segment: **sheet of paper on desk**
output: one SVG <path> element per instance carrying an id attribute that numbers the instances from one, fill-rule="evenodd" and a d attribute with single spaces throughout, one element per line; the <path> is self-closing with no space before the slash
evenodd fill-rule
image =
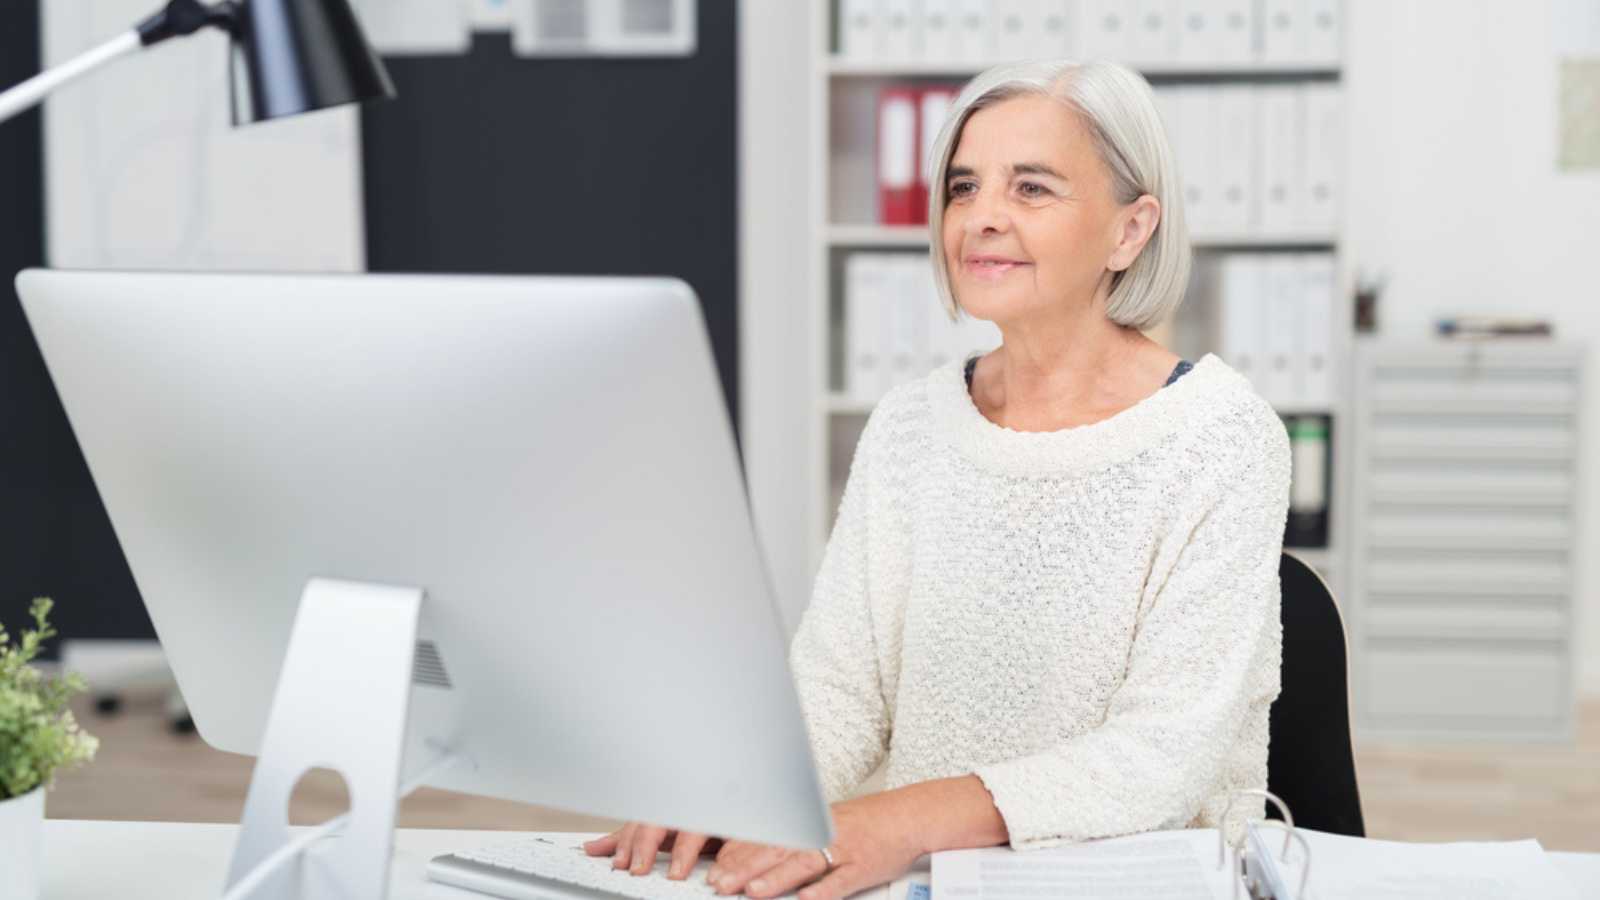
<path id="1" fill-rule="evenodd" d="M 1310 848 L 1310 870 L 1305 895 L 1292 900 L 1519 900 L 1524 897 L 1545 900 L 1578 900 L 1572 886 L 1535 840 L 1509 842 L 1407 843 L 1355 838 L 1300 829 Z M 1292 888 L 1299 885 L 1300 867 L 1292 864 L 1283 873 Z M 1267 842 L 1279 853 L 1282 849 L 1281 837 Z M 1302 851 L 1295 846 L 1290 852 L 1291 863 Z"/>
<path id="2" fill-rule="evenodd" d="M 1160 832 L 1035 850 L 1016 851 L 1006 847 L 940 852 L 933 856 L 932 883 L 937 900 L 1035 900 L 1044 896 L 1056 900 L 1101 900 L 1105 898 L 1148 898 L 1152 900 L 1227 900 L 1231 896 L 1227 870 L 1215 864 L 1217 832 L 1210 830 Z"/>

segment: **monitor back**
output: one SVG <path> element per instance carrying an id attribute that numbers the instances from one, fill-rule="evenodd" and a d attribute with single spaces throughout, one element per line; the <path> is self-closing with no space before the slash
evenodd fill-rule
<path id="1" fill-rule="evenodd" d="M 425 591 L 406 760 L 413 769 L 425 760 L 423 741 L 446 742 L 471 761 L 432 778 L 436 786 L 795 847 L 824 845 L 832 835 L 789 668 L 785 634 L 757 546 L 732 436 L 697 299 L 682 281 L 649 278 L 117 273 L 29 270 L 16 279 L 25 310 L 157 632 L 202 736 L 224 751 L 256 752 L 302 589 L 312 576 L 418 587 Z M 349 635 L 349 654 L 360 659 L 363 635 Z"/>

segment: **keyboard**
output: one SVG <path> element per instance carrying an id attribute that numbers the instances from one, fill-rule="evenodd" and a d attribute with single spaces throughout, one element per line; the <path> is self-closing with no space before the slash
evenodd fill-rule
<path id="1" fill-rule="evenodd" d="M 437 857 L 430 861 L 425 872 L 431 880 L 511 900 L 549 900 L 573 898 L 634 898 L 638 900 L 697 900 L 721 896 L 704 879 L 713 859 L 703 856 L 684 880 L 667 879 L 668 854 L 659 854 L 653 871 L 636 877 L 628 871 L 613 869 L 611 856 L 588 856 L 577 839 L 569 844 L 541 838 L 523 837 L 471 850 Z"/>

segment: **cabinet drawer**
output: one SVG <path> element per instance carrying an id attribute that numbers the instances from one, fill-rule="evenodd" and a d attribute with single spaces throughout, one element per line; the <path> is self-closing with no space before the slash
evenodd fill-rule
<path id="1" fill-rule="evenodd" d="M 1568 708 L 1568 677 L 1562 645 L 1526 645 L 1462 642 L 1433 647 L 1412 643 L 1376 641 L 1370 645 L 1360 701 L 1375 724 L 1422 728 L 1479 723 L 1489 727 L 1496 723 L 1552 723 L 1563 719 Z"/>

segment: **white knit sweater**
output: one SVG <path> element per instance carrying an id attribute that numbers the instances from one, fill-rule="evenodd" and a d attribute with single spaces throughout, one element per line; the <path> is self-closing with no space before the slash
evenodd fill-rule
<path id="1" fill-rule="evenodd" d="M 791 661 L 825 792 L 831 801 L 845 797 L 887 758 L 886 787 L 975 772 L 986 785 L 1017 849 L 1157 829 L 1215 825 L 1231 789 L 1265 786 L 1269 706 L 1278 693 L 1281 646 L 1278 569 L 1288 499 L 1289 451 L 1284 426 L 1243 377 L 1211 354 L 1180 379 L 1104 422 L 1048 433 L 1021 433 L 989 422 L 970 400 L 960 359 L 888 394 L 872 412 L 858 446 L 812 598 L 792 645 Z M 1259 816 L 1260 802 L 1235 809 Z"/>

